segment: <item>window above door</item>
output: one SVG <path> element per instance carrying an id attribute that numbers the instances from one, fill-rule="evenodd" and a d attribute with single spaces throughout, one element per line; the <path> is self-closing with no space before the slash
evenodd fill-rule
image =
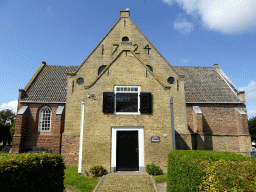
<path id="1" fill-rule="evenodd" d="M 138 86 L 115 86 L 115 109 L 114 113 L 117 114 L 140 114 L 139 108 L 140 104 L 139 93 L 140 95 L 140 87 Z"/>
<path id="2" fill-rule="evenodd" d="M 114 86 L 114 92 L 103 92 L 103 112 L 105 113 L 120 114 L 135 114 L 148 113 L 152 113 L 152 94 L 147 92 L 140 92 L 140 86 Z"/>

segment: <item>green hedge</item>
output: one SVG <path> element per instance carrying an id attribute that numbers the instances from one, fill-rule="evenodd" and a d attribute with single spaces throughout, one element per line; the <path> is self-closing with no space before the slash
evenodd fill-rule
<path id="1" fill-rule="evenodd" d="M 211 190 L 216 189 L 216 191 L 235 190 L 240 189 L 246 185 L 251 186 L 250 190 L 255 192 L 256 186 L 256 179 L 255 175 L 256 171 L 256 159 L 232 153 L 212 151 L 198 150 L 176 150 L 170 152 L 168 158 L 168 170 L 167 191 L 199 191 L 206 190 L 207 186 L 209 191 L 210 187 Z M 242 176 L 234 170 L 240 170 L 247 170 L 245 175 Z M 243 180 L 248 182 L 244 184 L 241 184 L 239 178 L 243 178 Z M 231 174 L 226 174 L 222 171 L 221 173 L 220 170 L 225 170 L 226 173 L 233 173 Z M 222 168 L 218 169 L 221 165 L 222 163 Z M 242 162 L 250 162 L 248 164 Z M 219 182 L 220 180 L 226 182 Z M 211 167 L 211 169 L 207 168 Z M 232 163 L 233 167 L 231 165 Z"/>
<path id="2" fill-rule="evenodd" d="M 61 156 L 49 153 L 24 153 L 22 154 L 8 154 L 0 156 L 0 188 L 8 189 L 4 191 L 8 191 L 43 191 L 58 191 L 63 192 L 64 188 L 64 183 L 63 185 L 64 177 L 64 172 L 65 166 L 63 160 Z"/>

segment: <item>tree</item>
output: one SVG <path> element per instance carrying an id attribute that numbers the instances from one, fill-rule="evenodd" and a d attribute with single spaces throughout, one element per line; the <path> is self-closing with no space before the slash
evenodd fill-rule
<path id="1" fill-rule="evenodd" d="M 256 141 L 256 116 L 251 118 L 248 120 L 248 125 L 251 136 L 251 140 L 254 141 Z"/>
<path id="2" fill-rule="evenodd" d="M 1 110 L 0 113 L 0 122 L 4 123 L 5 124 L 7 123 L 5 122 L 10 120 L 12 122 L 16 119 L 16 115 L 9 109 L 3 109 L 5 110 Z"/>
<path id="3" fill-rule="evenodd" d="M 3 142 L 3 145 L 6 145 L 7 141 L 9 144 L 11 143 L 13 134 L 12 135 L 13 129 L 12 131 L 11 127 L 15 126 L 15 122 L 16 116 L 10 109 L 7 109 L 0 111 L 0 142 Z M 10 122 L 12 123 L 9 123 Z"/>

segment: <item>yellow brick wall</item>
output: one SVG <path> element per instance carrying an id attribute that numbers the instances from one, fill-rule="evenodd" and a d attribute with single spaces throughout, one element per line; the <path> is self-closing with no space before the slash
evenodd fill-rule
<path id="1" fill-rule="evenodd" d="M 102 165 L 109 170 L 111 158 L 111 127 L 116 125 L 127 126 L 143 126 L 144 132 L 144 162 L 145 166 L 154 162 L 162 168 L 165 169 L 167 165 L 167 156 L 172 147 L 172 137 L 171 116 L 170 101 L 172 96 L 174 101 L 174 107 L 175 127 L 178 132 L 186 135 L 184 138 L 191 148 L 191 136 L 185 134 L 189 134 L 187 126 L 186 110 L 183 78 L 178 75 L 169 64 L 129 18 L 121 18 L 121 16 L 114 26 L 81 65 L 80 68 L 75 75 L 69 75 L 68 78 L 66 108 L 65 129 L 63 135 L 80 135 L 81 107 L 82 100 L 84 100 L 84 124 L 82 173 L 93 165 L 98 164 Z M 140 86 L 141 92 L 151 92 L 153 97 L 153 114 L 131 115 L 123 115 L 105 114 L 102 112 L 103 102 L 103 92 L 114 92 L 114 85 L 127 85 Z M 107 65 L 108 69 L 104 71 L 102 76 L 98 77 L 98 68 L 102 65 Z M 151 143 L 151 136 L 160 136 L 160 143 Z M 175 83 L 171 85 L 167 83 L 167 78 L 171 76 L 175 78 Z M 84 84 L 78 85 L 75 80 L 80 77 L 84 78 Z M 126 44 L 122 43 L 122 37 L 128 36 L 130 44 Z M 144 66 L 149 65 L 153 67 L 153 74 Z M 147 44 L 151 48 L 148 55 L 148 50 L 144 49 Z M 117 47 L 112 44 L 119 44 L 118 49 L 113 53 L 114 49 Z M 94 99 L 86 97 L 92 94 L 96 96 Z M 179 91 L 177 91 L 177 80 L 179 80 Z M 104 45 L 104 51 L 102 55 L 102 45 Z M 168 134 L 165 139 L 162 134 Z M 134 51 L 138 44 L 138 50 Z M 74 88 L 71 87 L 74 80 Z M 83 86 L 91 86 L 87 89 Z M 164 88 L 169 86 L 170 88 Z"/>

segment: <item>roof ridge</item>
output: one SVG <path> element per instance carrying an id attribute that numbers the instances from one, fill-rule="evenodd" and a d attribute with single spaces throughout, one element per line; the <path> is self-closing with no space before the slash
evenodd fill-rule
<path id="1" fill-rule="evenodd" d="M 48 64 L 45 66 L 63 66 L 68 67 L 72 66 L 79 67 L 79 65 L 48 65 Z"/>
<path id="2" fill-rule="evenodd" d="M 172 66 L 175 67 L 190 67 L 193 68 L 191 67 L 197 68 L 195 67 L 200 68 L 215 68 L 213 67 L 207 67 L 193 66 Z"/>

